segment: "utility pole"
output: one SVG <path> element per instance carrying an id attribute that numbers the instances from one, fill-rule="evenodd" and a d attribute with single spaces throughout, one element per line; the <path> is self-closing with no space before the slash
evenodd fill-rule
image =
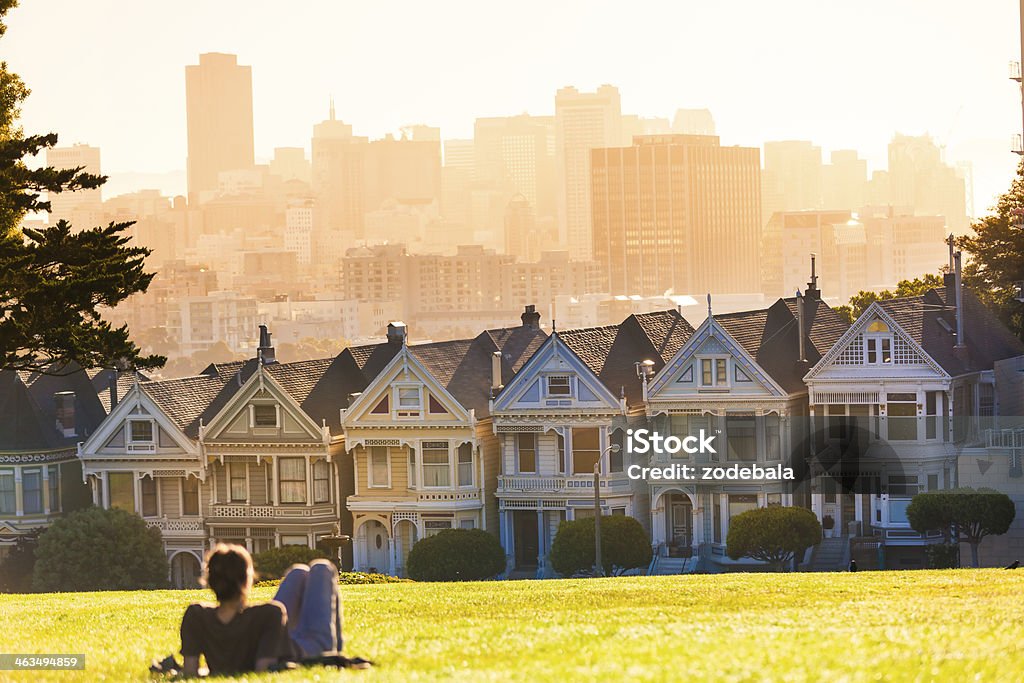
<path id="1" fill-rule="evenodd" d="M 619 444 L 612 444 L 603 450 L 601 456 L 595 464 L 593 484 L 594 490 L 595 540 L 595 576 L 604 576 L 602 552 L 601 539 L 601 516 L 600 493 L 600 478 L 601 462 L 607 454 L 619 452 L 620 448 Z"/>
<path id="2" fill-rule="evenodd" d="M 1020 0 L 1020 52 L 1019 61 L 1011 62 L 1010 67 L 1010 79 L 1015 81 L 1021 85 L 1021 127 L 1018 133 L 1013 136 L 1014 143 L 1012 151 L 1019 155 L 1024 155 L 1024 81 L 1022 81 L 1022 64 L 1024 64 L 1024 0 Z"/>

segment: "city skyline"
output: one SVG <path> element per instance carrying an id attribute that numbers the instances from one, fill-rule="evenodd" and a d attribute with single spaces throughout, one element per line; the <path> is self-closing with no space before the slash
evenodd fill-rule
<path id="1" fill-rule="evenodd" d="M 581 11 L 578 5 L 561 5 L 504 17 L 500 29 L 473 22 L 487 11 L 467 5 L 345 8 L 349 16 L 325 5 L 299 7 L 280 17 L 267 4 L 247 5 L 243 15 L 235 2 L 160 17 L 160 31 L 117 31 L 105 23 L 103 6 L 38 1 L 12 12 L 9 61 L 33 90 L 21 117 L 27 131 L 60 131 L 62 146 L 80 142 L 102 148 L 106 172 L 155 174 L 185 169 L 184 67 L 208 51 L 232 52 L 253 69 L 256 158 L 270 159 L 274 147 L 308 145 L 312 124 L 322 120 L 332 93 L 341 119 L 353 126 L 355 134 L 379 138 L 410 122 L 439 126 L 444 139 L 470 137 L 477 117 L 553 113 L 555 90 L 569 84 L 588 91 L 606 82 L 620 88 L 623 113 L 669 117 L 680 107 L 708 107 L 714 114 L 723 145 L 761 146 L 767 140 L 810 139 L 825 151 L 856 148 L 872 169 L 884 168 L 886 146 L 895 133 L 931 133 L 951 161 L 973 162 L 975 213 L 980 215 L 1005 188 L 1017 158 L 1008 152 L 1010 135 L 1019 132 L 1019 100 L 1005 65 L 1019 54 L 1015 3 L 1001 1 L 972 9 L 953 3 L 931 3 L 926 14 L 920 6 L 825 8 L 806 2 L 787 3 L 788 22 L 778 22 L 779 11 L 737 2 L 717 7 L 659 6 L 636 14 L 643 22 L 624 32 L 623 12 Z M 71 68 L 62 60 L 33 60 L 40 34 L 58 46 L 85 32 L 110 49 L 82 51 Z M 119 26 L 152 26 L 155 16 L 144 7 L 118 6 Z M 402 51 L 382 50 L 379 30 L 347 31 L 339 41 L 331 26 L 385 26 Z M 676 84 L 668 87 L 664 64 L 677 64 Z M 730 41 L 709 26 L 727 26 Z M 131 50 L 136 58 L 118 59 L 119 49 Z M 54 26 L 48 18 L 58 12 L 65 20 Z M 111 103 L 107 106 L 68 106 L 74 103 Z M 276 26 L 276 38 L 267 35 L 265 26 Z M 865 50 L 883 44 L 887 52 Z"/>

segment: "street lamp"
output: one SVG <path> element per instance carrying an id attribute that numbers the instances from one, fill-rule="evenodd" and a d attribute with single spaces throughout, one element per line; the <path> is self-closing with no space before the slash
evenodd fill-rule
<path id="1" fill-rule="evenodd" d="M 604 575 L 602 558 L 601 535 L 600 479 L 600 468 L 601 462 L 606 454 L 619 452 L 620 448 L 619 444 L 612 444 L 603 450 L 599 458 L 594 467 L 594 480 L 593 484 L 594 490 L 595 538 L 595 575 L 600 576 Z"/>

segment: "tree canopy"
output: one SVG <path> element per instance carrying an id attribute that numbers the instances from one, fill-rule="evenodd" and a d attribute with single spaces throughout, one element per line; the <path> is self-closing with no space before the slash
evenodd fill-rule
<path id="1" fill-rule="evenodd" d="M 833 309 L 852 324 L 873 303 L 877 301 L 903 297 L 918 296 L 934 288 L 943 286 L 943 280 L 941 276 L 936 274 L 927 274 L 922 277 L 898 282 L 895 290 L 884 290 L 880 292 L 874 292 L 862 290 L 850 298 L 848 305 L 838 306 Z"/>
<path id="2" fill-rule="evenodd" d="M 728 557 L 735 560 L 746 557 L 765 562 L 777 570 L 781 570 L 798 555 L 821 540 L 823 530 L 813 512 L 804 508 L 794 507 L 768 506 L 747 511 L 731 519 L 726 541 Z"/>
<path id="3" fill-rule="evenodd" d="M 1017 300 L 1019 283 L 1024 282 L 1024 161 L 1022 161 L 1008 191 L 1001 195 L 991 214 L 975 222 L 972 226 L 973 234 L 959 238 L 956 244 L 970 256 L 963 269 L 964 281 L 1018 338 L 1024 340 L 1024 303 Z"/>
<path id="4" fill-rule="evenodd" d="M 64 219 L 45 229 L 24 229 L 21 222 L 29 214 L 50 210 L 52 194 L 101 187 L 107 177 L 86 173 L 83 168 L 58 169 L 50 167 L 30 168 L 24 161 L 54 147 L 59 140 L 55 133 L 25 136 L 18 122 L 21 105 L 30 92 L 18 75 L 9 70 L 6 62 L 0 62 L 0 370 L 32 370 L 57 374 L 71 368 L 111 367 L 148 369 L 161 366 L 165 359 L 155 355 L 145 356 L 129 338 L 128 326 L 115 327 L 101 317 L 100 309 L 112 307 L 148 287 L 153 275 L 144 271 L 144 260 L 151 250 L 130 245 L 130 236 L 125 232 L 133 223 L 111 223 L 107 226 L 76 230 Z M 0 0 L 0 38 L 7 31 L 2 19 L 17 5 L 16 0 Z"/>
<path id="5" fill-rule="evenodd" d="M 1005 534 L 1015 518 L 1015 504 L 1006 494 L 990 489 L 959 488 L 955 489 L 925 492 L 915 495 L 907 509 L 907 516 L 912 528 L 919 533 L 936 530 L 942 531 L 948 539 L 951 533 L 956 533 L 956 541 L 969 543 L 971 549 L 973 566 L 979 567 L 979 545 L 986 536 Z"/>

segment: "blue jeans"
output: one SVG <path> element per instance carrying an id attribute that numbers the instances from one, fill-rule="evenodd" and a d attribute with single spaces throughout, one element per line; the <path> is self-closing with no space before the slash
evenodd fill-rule
<path id="1" fill-rule="evenodd" d="M 293 642 L 299 647 L 301 659 L 314 658 L 326 653 L 342 653 L 341 611 L 338 570 L 329 560 L 318 559 L 308 565 L 299 564 L 291 567 L 280 584 L 274 599 L 284 605 L 287 611 L 289 633 Z"/>

